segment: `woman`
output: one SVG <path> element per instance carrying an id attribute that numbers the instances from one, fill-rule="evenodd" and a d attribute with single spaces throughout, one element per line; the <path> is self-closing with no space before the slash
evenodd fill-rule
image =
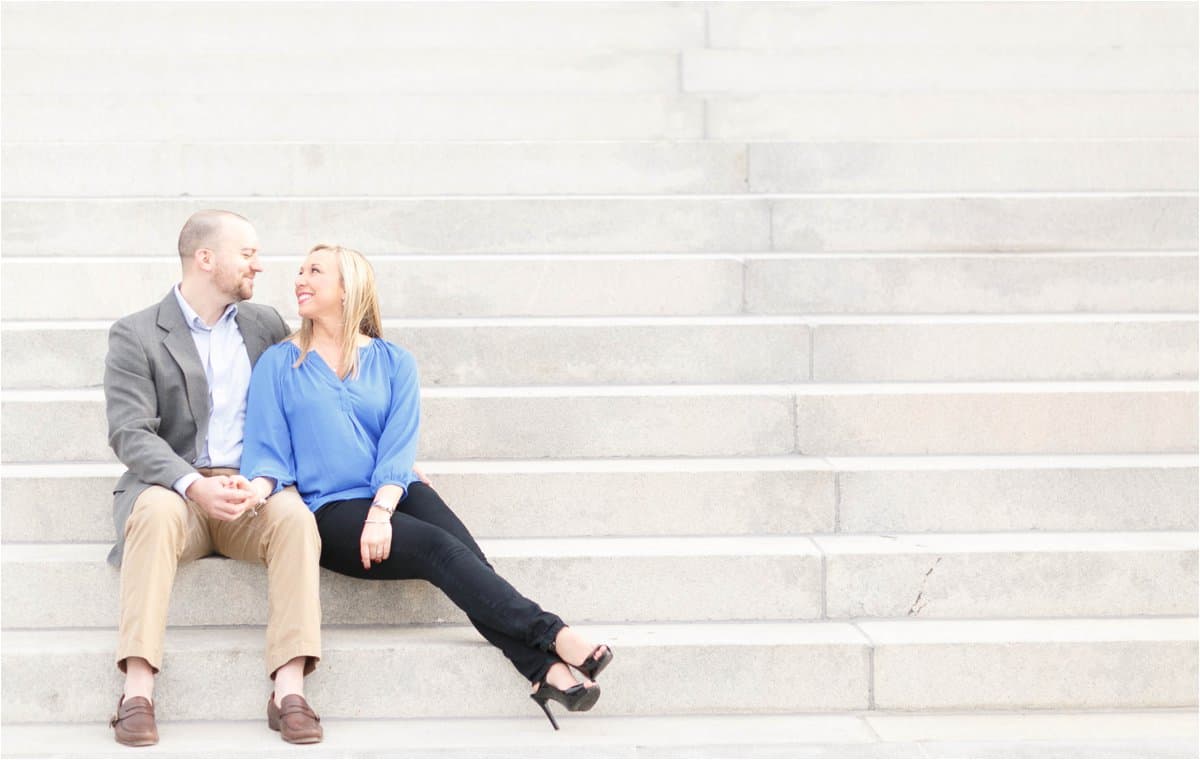
<path id="1" fill-rule="evenodd" d="M 343 574 L 366 579 L 425 579 L 438 587 L 457 604 L 484 638 L 500 649 L 532 684 L 531 698 L 543 708 L 555 730 L 559 728 L 546 702 L 560 701 L 569 711 L 589 710 L 601 694 L 593 679 L 613 659 L 610 647 L 593 645 L 555 615 L 542 610 L 495 573 L 471 535 L 435 491 L 413 474 L 419 426 L 419 387 L 415 359 L 405 350 L 384 340 L 373 269 L 359 252 L 338 246 L 318 245 L 310 251 L 294 283 L 301 323 L 300 331 L 265 351 L 254 368 L 247 407 L 242 472 L 260 499 L 294 483 L 315 516 L 322 541 L 321 566 Z M 568 664 L 586 676 L 578 683 Z"/>

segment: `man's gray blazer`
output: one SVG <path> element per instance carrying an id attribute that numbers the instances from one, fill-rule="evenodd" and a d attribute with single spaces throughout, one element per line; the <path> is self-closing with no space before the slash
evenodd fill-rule
<path id="1" fill-rule="evenodd" d="M 160 303 L 118 320 L 110 330 L 104 378 L 109 444 L 127 469 L 114 488 L 114 519 L 117 541 L 108 558 L 110 563 L 119 567 L 123 553 L 125 525 L 137 497 L 151 484 L 170 488 L 180 477 L 195 471 L 194 463 L 207 438 L 210 413 L 209 388 L 194 340 L 172 289 Z M 274 308 L 239 302 L 236 319 L 252 366 L 267 347 L 284 339 L 290 330 Z"/>

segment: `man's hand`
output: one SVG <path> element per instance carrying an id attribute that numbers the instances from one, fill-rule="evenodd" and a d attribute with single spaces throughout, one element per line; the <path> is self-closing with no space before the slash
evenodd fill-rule
<path id="1" fill-rule="evenodd" d="M 246 491 L 237 487 L 230 476 L 201 477 L 191 484 L 186 491 L 187 498 L 197 503 L 208 516 L 216 520 L 227 521 L 235 520 L 245 512 Z"/>

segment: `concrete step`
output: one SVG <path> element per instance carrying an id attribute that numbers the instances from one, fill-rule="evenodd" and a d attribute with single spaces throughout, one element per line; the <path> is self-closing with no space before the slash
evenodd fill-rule
<path id="1" fill-rule="evenodd" d="M 623 51 L 584 49 L 574 51 L 455 49 L 435 51 L 402 49 L 345 51 L 332 63 L 303 52 L 259 51 L 110 51 L 99 57 L 93 50 L 6 50 L 3 86 L 8 94 L 223 94 L 269 92 L 275 94 L 567 94 L 722 93 L 1010 91 L 1120 91 L 1193 92 L 1197 89 L 1196 46 L 1062 47 L 1014 46 L 1007 40 L 1005 46 L 964 46 L 946 43 L 922 48 L 826 47 L 793 52 L 696 48 L 682 51 Z"/>
<path id="2" fill-rule="evenodd" d="M 139 94 L 6 95 L 5 140 L 41 142 L 80 141 L 237 141 L 492 140 L 683 140 L 704 138 L 704 103 L 698 98 L 679 95 L 482 94 L 470 95 L 404 95 L 383 97 L 372 93 L 274 94 L 264 91 L 251 94 L 167 94 L 150 98 Z M 218 110 L 226 116 L 220 119 L 211 118 Z"/>
<path id="3" fill-rule="evenodd" d="M 604 694 L 594 716 L 877 710 L 1134 709 L 1196 705 L 1196 630 L 1194 618 L 1098 620 L 905 621 L 858 623 L 772 623 L 587 626 L 587 635 L 612 645 L 617 659 L 603 677 Z M 527 717 L 536 709 L 526 697 L 527 683 L 471 629 L 455 627 L 329 628 L 324 631 L 323 663 L 307 681 L 306 694 L 327 718 Z M 100 722 L 111 714 L 120 683 L 113 661 L 116 632 L 104 630 L 5 631 L 3 711 L 7 722 Z M 263 671 L 261 628 L 169 629 L 166 660 L 155 692 L 160 720 L 260 720 L 269 686 Z M 491 687 L 455 690 L 453 698 L 430 697 L 430 688 L 364 689 L 365 674 L 401 673 L 409 684 L 438 684 L 450 674 Z M 648 689 L 646 683 L 673 683 L 676 688 Z"/>
<path id="4" fill-rule="evenodd" d="M 1193 711 L 1162 709 L 1127 711 L 917 714 L 877 711 L 820 714 L 621 717 L 577 714 L 566 717 L 563 730 L 555 733 L 539 718 L 376 719 L 372 720 L 322 719 L 325 735 L 319 752 L 340 757 L 372 756 L 437 758 L 526 757 L 532 758 L 577 755 L 584 745 L 589 757 L 1110 757 L 1192 757 L 1198 737 Z M 185 746 L 192 757 L 295 757 L 297 748 L 282 743 L 260 718 L 246 721 L 158 721 L 161 744 L 136 750 L 137 757 L 175 757 Z M 111 733 L 99 719 L 88 724 L 54 723 L 5 726 L 4 757 L 94 758 L 101 746 L 115 755 L 134 754 L 111 744 Z"/>
<path id="5" fill-rule="evenodd" d="M 7 196 L 178 196 L 182 194 L 274 196 L 453 195 L 688 193 L 736 193 L 746 191 L 747 146 L 743 143 L 697 142 L 519 142 L 227 143 L 6 143 L 2 148 Z M 1149 144 L 1125 147 L 1112 144 L 1107 181 L 1126 185 L 1120 189 L 1172 189 L 1171 174 L 1186 168 L 1175 163 L 1153 159 L 1187 149 Z M 54 175 L 68 165 L 77 175 L 67 188 Z M 1152 163 L 1123 167 L 1123 155 L 1135 155 Z M 1182 190 L 1195 186 L 1179 183 Z"/>
<path id="6" fill-rule="evenodd" d="M 1106 255 L 1054 254 L 1022 255 L 976 254 L 972 255 L 776 256 L 746 258 L 745 309 L 748 313 L 771 314 L 841 313 L 858 314 L 889 313 L 962 313 L 1195 311 L 1197 307 L 1197 264 L 1194 252 L 1157 254 L 1117 253 Z"/>
<path id="7" fill-rule="evenodd" d="M 526 388 L 436 388 L 423 390 L 422 457 L 432 459 L 619 458 L 649 456 L 765 456 L 787 454 L 838 456 L 917 454 L 1036 454 L 1185 453 L 1196 451 L 1196 383 L 1177 380 L 1075 383 L 922 383 L 731 386 L 565 386 Z M 111 461 L 100 390 L 0 391 L 4 417 L 3 456 L 5 462 Z"/>
<path id="8" fill-rule="evenodd" d="M 883 319 L 799 317 L 476 319 L 388 320 L 384 335 L 418 356 L 423 386 L 696 383 L 831 382 L 862 381 L 1187 379 L 1197 376 L 1196 318 L 1183 316 L 1111 315 L 1045 317 L 940 317 Z M 28 322 L 0 323 L 6 389 L 99 387 L 102 383 L 109 322 Z M 299 317 L 283 312 L 294 326 Z"/>
<path id="9" fill-rule="evenodd" d="M 315 196 L 673 194 L 927 192 L 1194 191 L 1197 186 L 1195 139 L 1066 140 L 814 141 L 771 143 L 718 142 L 541 142 L 199 143 L 125 142 L 103 143 L 6 143 L 1 147 L 7 197 L 246 196 Z M 69 186 L 60 181 L 64 170 L 73 176 Z"/>
<path id="10" fill-rule="evenodd" d="M 972 140 L 920 141 L 821 141 L 748 143 L 749 191 L 773 193 L 867 192 L 1070 191 L 1194 190 L 1198 184 L 1195 139 L 1111 140 Z M 75 164 L 72 148 L 62 148 L 58 158 Z M 94 172 L 110 178 L 98 181 L 119 182 L 120 172 Z"/>
<path id="11" fill-rule="evenodd" d="M 1192 252 L 1152 254 L 788 254 L 738 255 L 426 256 L 372 255 L 385 318 L 419 318 L 592 316 L 839 315 L 845 321 L 872 314 L 953 314 L 1107 313 L 1109 318 L 1122 318 L 1121 312 L 1197 312 L 1197 259 Z M 12 320 L 112 320 L 159 302 L 179 276 L 178 257 L 107 257 L 55 258 L 37 256 L 0 258 L 0 316 L 9 328 Z M 273 306 L 294 322 L 294 272 L 302 254 L 264 257 L 265 271 L 256 278 L 256 301 Z"/>
<path id="12" fill-rule="evenodd" d="M 858 710 L 868 708 L 870 671 L 868 641 L 850 624 L 719 623 L 586 627 L 585 634 L 612 645 L 617 659 L 604 675 L 604 694 L 595 716 Z M 527 697 L 529 686 L 506 660 L 469 627 L 327 627 L 323 633 L 323 663 L 306 682 L 306 693 L 323 715 L 332 718 L 457 717 L 524 717 L 539 713 Z M 28 686 L 3 690 L 3 711 L 7 722 L 91 721 L 111 714 L 113 696 L 119 693 L 118 672 L 114 666 L 115 632 L 104 630 L 5 631 L 5 683 Z M 262 628 L 242 627 L 206 629 L 169 629 L 165 663 L 156 688 L 156 712 L 163 720 L 260 719 L 268 689 L 262 662 Z M 401 673 L 409 689 L 364 689 L 362 679 L 367 673 Z M 452 698 L 430 697 L 451 674 L 490 688 L 456 689 Z M 73 686 L 45 676 L 52 672 L 72 672 Z M 649 682 L 675 683 L 676 688 L 647 689 Z"/>
<path id="13" fill-rule="evenodd" d="M 881 93 L 829 93 L 733 95 L 705 97 L 705 136 L 719 140 L 890 139 L 1170 138 L 1196 137 L 1198 131 L 1195 116 L 1198 104 L 1196 93 L 1123 92 L 1015 92 Z M 62 139 L 88 139 L 81 128 L 64 125 L 50 128 L 55 135 L 73 135 Z M 61 111 L 48 106 L 36 123 L 46 123 Z M 28 131 L 24 126 L 10 136 L 15 139 L 50 139 L 23 136 Z M 294 127 L 295 131 L 313 131 L 312 127 Z M 91 139 L 105 139 L 102 132 Z"/>
<path id="14" fill-rule="evenodd" d="M 3 42 L 5 50 L 46 50 L 210 52 L 323 50 L 342 55 L 364 50 L 511 49 L 550 49 L 572 51 L 582 49 L 650 50 L 702 46 L 705 39 L 705 12 L 701 6 L 675 6 L 669 3 L 574 3 L 544 7 L 521 3 L 494 5 L 487 3 L 446 4 L 424 2 L 399 5 L 354 3 L 353 13 L 327 6 L 290 3 L 285 6 L 251 3 L 231 7 L 221 20 L 196 7 L 113 8 L 16 6 L 5 8 Z M 172 40 L 165 39 L 167 30 L 187 29 Z M 106 30 L 104 35 L 95 35 L 97 27 Z"/>
<path id="15" fill-rule="evenodd" d="M 498 572 L 528 598 L 569 621 L 638 622 L 818 619 L 822 616 L 821 557 L 811 540 L 802 537 L 554 539 L 480 539 L 482 548 Z M 109 544 L 4 544 L 4 621 L 5 629 L 115 627 L 118 621 L 119 573 L 105 562 Z M 263 566 L 209 557 L 183 566 L 176 577 L 169 621 L 174 626 L 262 625 L 266 623 L 266 578 Z M 469 621 L 445 595 L 424 580 L 366 583 L 324 570 L 320 581 L 324 624 L 419 625 Z M 635 586 L 646 592 L 632 599 L 627 590 Z M 48 607 L 43 600 L 53 597 L 57 603 Z"/>
<path id="16" fill-rule="evenodd" d="M 795 382 L 809 380 L 811 327 L 795 321 L 753 317 L 732 318 L 469 320 L 424 320 L 388 322 L 384 335 L 420 357 L 422 383 L 429 386 L 574 384 Z M 6 387 L 44 387 L 46 362 L 80 381 L 52 385 L 99 386 L 102 382 L 104 356 L 107 350 L 107 323 L 88 323 L 87 329 L 74 329 L 80 323 L 55 323 L 64 329 L 45 329 L 41 323 L 21 323 L 17 330 L 3 329 Z M 1151 374 L 1164 371 L 1163 364 L 1143 356 Z M 1171 327 L 1157 336 L 1170 342 Z M 289 313 L 289 323 L 299 325 L 299 319 Z M 1183 374 L 1166 367 L 1167 376 Z"/>
<path id="17" fill-rule="evenodd" d="M 901 457 L 861 458 L 772 457 L 737 459 L 676 459 L 420 461 L 434 486 L 478 537 L 489 538 L 592 536 L 768 535 L 1012 531 L 1177 531 L 1197 528 L 1197 463 L 1192 455 L 1119 456 Z M 112 542 L 111 488 L 124 469 L 118 464 L 55 463 L 0 467 L 6 501 L 1 532 L 6 542 Z M 78 519 L 64 521 L 46 504 L 70 503 Z M 571 514 L 567 523 L 550 516 Z"/>
<path id="18" fill-rule="evenodd" d="M 8 143 L 1 146 L 7 197 L 233 196 L 321 196 L 628 195 L 632 193 L 847 192 L 1194 191 L 1197 184 L 1195 139 L 1012 140 L 810 140 L 787 143 L 688 142 L 334 143 Z M 57 178 L 67 169 L 77 178 L 67 187 Z"/>
<path id="19" fill-rule="evenodd" d="M 741 312 L 744 262 L 733 256 L 394 256 L 372 255 L 385 317 L 534 316 L 569 315 L 726 315 Z M 178 256 L 167 258 L 0 258 L 2 319 L 114 319 L 159 301 L 179 278 Z M 264 257 L 265 272 L 256 279 L 256 299 L 290 315 L 294 310 L 294 275 L 302 254 Z M 1192 261 L 1178 261 L 1171 272 L 1182 272 Z M 42 286 L 53 279 L 53 298 Z"/>
<path id="20" fill-rule="evenodd" d="M 481 546 L 499 573 L 530 599 L 572 621 L 627 622 L 905 618 L 946 618 L 1195 615 L 1197 550 L 1194 533 L 984 534 L 727 538 L 481 539 Z M 5 544 L 3 562 L 4 624 L 7 629 L 116 626 L 119 574 L 105 562 L 109 544 L 42 544 Z M 180 626 L 266 624 L 266 576 L 261 566 L 215 558 L 189 563 L 180 569 L 172 596 L 170 624 Z M 468 621 L 446 597 L 423 580 L 370 584 L 323 571 L 321 587 L 324 623 L 405 625 Z M 634 586 L 643 592 L 631 598 L 626 590 Z"/>
<path id="21" fill-rule="evenodd" d="M 190 199 L 9 200 L 3 206 L 3 241 L 7 256 L 98 256 L 159 255 L 174 250 L 180 221 L 199 208 L 230 208 L 246 215 L 258 227 L 264 251 L 300 255 L 318 241 L 339 242 L 369 253 L 613 253 L 787 252 L 1146 251 L 1192 250 L 1198 244 L 1196 194 L 1141 194 L 840 195 L 768 197 L 581 197 L 301 199 L 215 198 Z"/>
<path id="22" fill-rule="evenodd" d="M 1195 46 L 1195 36 L 1188 31 L 1197 23 L 1196 8 L 1183 4 L 1157 3 L 1153 5 L 1096 4 L 1014 4 L 1002 2 L 984 2 L 967 5 L 945 4 L 898 5 L 816 4 L 790 3 L 714 3 L 708 11 L 709 45 L 715 48 L 754 48 L 807 50 L 812 48 L 858 46 L 910 46 L 920 48 L 942 45 L 949 39 L 962 46 L 995 46 L 1069 48 L 1098 46 L 1157 45 Z"/>
<path id="23" fill-rule="evenodd" d="M 32 49 L 6 52 L 2 86 L 9 94 L 190 94 L 221 95 L 238 93 L 394 95 L 405 94 L 676 94 L 680 87 L 680 55 L 672 51 L 559 50 L 486 50 L 454 49 L 439 51 L 402 49 L 344 51 L 333 60 L 318 58 L 298 47 L 290 52 L 268 52 L 259 50 L 171 52 L 114 50 L 98 57 L 94 51 Z M 1136 72 L 1158 62 L 1164 76 L 1174 74 L 1170 50 L 1159 53 L 1136 51 L 1117 57 Z M 1113 77 L 1111 71 L 1098 71 L 1096 76 Z"/>
<path id="24" fill-rule="evenodd" d="M 728 49 L 693 49 L 682 52 L 682 91 L 692 93 L 733 93 L 737 94 L 817 92 L 1062 91 L 1078 92 L 1143 91 L 1194 92 L 1197 88 L 1196 45 L 1104 47 L 1026 46 L 1005 38 L 1001 44 L 970 46 L 955 40 L 916 48 L 867 46 L 817 47 L 793 51 Z M 50 79 L 42 73 L 49 65 L 38 61 L 29 79 L 54 91 L 75 92 L 67 76 Z M 22 77 L 24 66 L 13 76 Z"/>
<path id="25" fill-rule="evenodd" d="M 941 618 L 1117 616 L 1196 614 L 1197 536 L 1182 533 L 857 535 L 812 537 L 824 556 L 826 615 L 830 618 L 898 618 L 919 616 Z"/>

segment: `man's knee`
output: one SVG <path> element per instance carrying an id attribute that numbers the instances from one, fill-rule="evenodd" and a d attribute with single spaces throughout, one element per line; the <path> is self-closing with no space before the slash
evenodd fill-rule
<path id="1" fill-rule="evenodd" d="M 288 488 L 270 497 L 263 509 L 271 523 L 270 542 L 274 543 L 279 540 L 292 540 L 299 538 L 314 542 L 319 550 L 320 540 L 315 518 L 294 488 Z"/>
<path id="2" fill-rule="evenodd" d="M 136 537 L 157 537 L 162 536 L 182 539 L 185 535 L 187 519 L 187 507 L 183 499 L 175 492 L 159 486 L 149 486 L 137 499 L 125 526 L 125 534 L 127 541 Z"/>

